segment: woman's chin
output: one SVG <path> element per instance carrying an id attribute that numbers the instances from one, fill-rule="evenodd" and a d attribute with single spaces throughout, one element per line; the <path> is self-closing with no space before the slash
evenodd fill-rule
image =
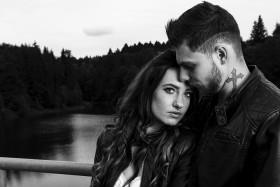
<path id="1" fill-rule="evenodd" d="M 175 118 L 166 120 L 164 124 L 168 126 L 176 126 L 180 120 L 178 119 L 173 119 Z"/>

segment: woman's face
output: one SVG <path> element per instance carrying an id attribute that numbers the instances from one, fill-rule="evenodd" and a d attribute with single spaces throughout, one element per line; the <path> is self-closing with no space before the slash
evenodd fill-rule
<path id="1" fill-rule="evenodd" d="M 188 109 L 189 108 L 192 90 L 190 86 L 186 85 L 186 83 L 179 81 L 179 69 L 175 68 L 169 68 L 166 72 L 158 86 L 155 90 L 153 94 L 152 102 L 151 107 L 154 118 L 154 125 L 157 126 L 166 125 L 173 126 L 177 125 L 180 120 L 181 120 Z"/>

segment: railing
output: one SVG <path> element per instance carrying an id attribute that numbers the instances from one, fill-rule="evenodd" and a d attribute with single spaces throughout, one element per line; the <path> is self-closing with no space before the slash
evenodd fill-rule
<path id="1" fill-rule="evenodd" d="M 0 157 L 0 187 L 6 187 L 7 182 L 6 175 L 6 170 L 16 170 L 21 171 L 40 172 L 45 173 L 64 174 L 72 175 L 87 176 L 91 176 L 91 170 L 92 164 L 64 161 L 43 160 L 33 159 L 26 159 L 14 158 Z"/>

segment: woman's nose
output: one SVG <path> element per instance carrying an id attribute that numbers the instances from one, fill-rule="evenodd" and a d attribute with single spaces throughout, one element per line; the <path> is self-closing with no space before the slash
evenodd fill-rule
<path id="1" fill-rule="evenodd" d="M 177 96 L 174 101 L 173 103 L 173 107 L 175 107 L 177 109 L 181 109 L 184 105 L 182 96 Z"/>

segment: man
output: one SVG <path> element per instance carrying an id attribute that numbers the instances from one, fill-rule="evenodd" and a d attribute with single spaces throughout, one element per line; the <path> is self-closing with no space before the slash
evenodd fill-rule
<path id="1" fill-rule="evenodd" d="M 191 180 L 191 186 L 207 187 L 236 186 L 259 186 L 270 187 L 280 186 L 280 90 L 266 79 L 256 66 L 247 66 L 242 53 L 240 32 L 237 24 L 232 15 L 222 8 L 207 2 L 203 2 L 186 11 L 178 19 L 169 21 L 166 27 L 169 43 L 175 48 L 177 61 L 180 66 L 180 78 L 199 89 L 200 93 L 205 96 L 201 98 L 199 123 L 202 131 L 196 153 Z"/>

